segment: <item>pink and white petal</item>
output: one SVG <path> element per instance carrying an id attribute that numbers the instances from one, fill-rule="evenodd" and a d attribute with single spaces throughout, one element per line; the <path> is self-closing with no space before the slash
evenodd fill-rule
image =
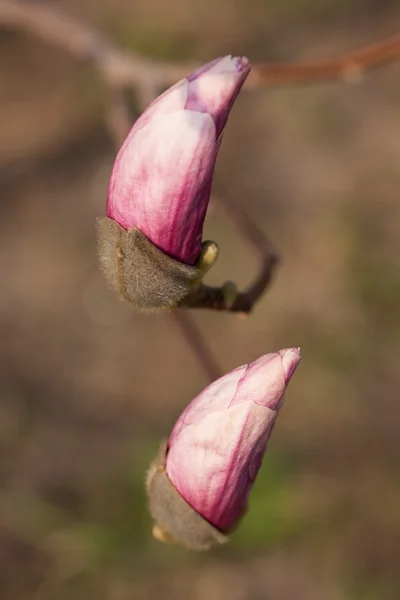
<path id="1" fill-rule="evenodd" d="M 165 115 L 178 110 L 183 110 L 187 99 L 188 89 L 188 83 L 186 79 L 183 79 L 167 90 L 161 95 L 155 99 L 135 122 L 128 134 L 119 151 L 114 164 L 109 189 L 109 197 L 113 187 L 113 177 L 119 164 L 118 157 L 125 152 L 127 147 L 131 144 L 134 138 L 141 129 L 148 125 L 149 121 L 155 117 Z M 111 202 L 110 208 L 108 205 L 109 200 L 107 198 L 107 210 L 113 211 L 114 202 Z M 114 218 L 113 214 L 107 212 L 107 216 Z"/>
<path id="2" fill-rule="evenodd" d="M 201 237 L 204 218 L 209 198 L 205 197 L 209 192 L 216 158 L 215 127 L 213 120 L 209 115 L 185 110 L 180 110 L 154 118 L 134 135 L 123 147 L 117 157 L 111 180 L 107 208 L 107 215 L 115 219 L 124 227 L 128 229 L 134 226 L 143 231 L 150 240 L 165 252 L 185 262 L 194 262 L 201 248 Z"/>
<path id="3" fill-rule="evenodd" d="M 276 412 L 252 403 L 242 403 L 220 413 L 213 413 L 203 418 L 201 422 L 183 429 L 167 453 L 166 470 L 171 481 L 184 498 L 206 519 L 221 529 L 229 528 L 241 515 L 246 504 L 248 495 L 261 462 L 259 448 L 265 450 L 268 437 L 276 416 Z M 256 451 L 256 463 L 252 460 Z"/>
<path id="4" fill-rule="evenodd" d="M 249 66 L 239 66 L 239 71 L 237 66 L 238 60 L 243 61 L 244 59 L 225 57 L 219 61 L 215 61 L 213 66 L 196 78 L 189 81 L 188 94 L 187 100 L 185 105 L 187 109 L 194 110 L 201 112 L 207 112 L 212 115 L 216 125 L 217 137 L 220 134 L 224 127 L 230 111 L 235 100 L 250 70 Z"/>
<path id="5" fill-rule="evenodd" d="M 211 73 L 215 75 L 226 74 L 234 74 L 242 71 L 246 71 L 250 69 L 250 63 L 246 57 L 234 57 L 231 55 L 226 55 L 226 56 L 215 59 L 204 65 L 186 78 L 190 82 L 204 75 L 204 73 Z"/>
<path id="6" fill-rule="evenodd" d="M 195 71 L 189 75 L 186 78 L 188 82 L 190 82 L 196 79 L 201 76 L 206 72 L 212 69 L 216 65 L 218 65 L 221 61 L 225 61 L 226 58 L 230 58 L 230 56 L 225 56 L 227 57 L 220 57 L 213 60 L 205 64 L 200 67 Z"/>
<path id="7" fill-rule="evenodd" d="M 251 401 L 257 404 L 277 410 L 281 403 L 288 383 L 300 360 L 300 355 L 297 349 L 287 349 L 279 352 L 265 355 L 261 357 L 256 361 L 249 364 L 238 385 L 237 391 L 231 405 L 241 402 Z"/>
<path id="8" fill-rule="evenodd" d="M 288 384 L 298 365 L 301 359 L 300 348 L 289 348 L 278 351 L 280 356 L 281 356 L 282 366 L 285 376 L 286 386 Z"/>
<path id="9" fill-rule="evenodd" d="M 188 92 L 188 83 L 186 79 L 182 79 L 159 96 L 152 102 L 137 120 L 132 128 L 135 132 L 147 125 L 149 121 L 157 116 L 165 115 L 178 110 L 184 109 L 187 100 Z"/>
<path id="10" fill-rule="evenodd" d="M 279 402 L 283 395 L 285 390 L 285 379 L 280 355 L 277 353 L 272 354 L 268 354 L 249 364 L 238 385 L 236 394 L 231 403 L 231 406 L 243 402 L 253 402 L 260 405 L 272 408 Z"/>
<path id="11" fill-rule="evenodd" d="M 181 414 L 173 429 L 169 439 L 169 445 L 172 446 L 176 438 L 184 427 L 201 422 L 203 418 L 212 413 L 218 413 L 228 408 L 230 403 L 236 392 L 237 386 L 248 365 L 244 365 L 235 369 L 209 385 L 189 403 Z"/>

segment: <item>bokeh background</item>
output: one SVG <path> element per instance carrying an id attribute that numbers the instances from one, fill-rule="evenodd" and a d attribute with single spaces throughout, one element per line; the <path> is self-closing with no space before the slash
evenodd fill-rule
<path id="1" fill-rule="evenodd" d="M 302 346 L 303 361 L 291 384 L 252 498 L 249 513 L 227 547 L 199 555 L 152 540 L 143 487 L 145 472 L 162 436 L 167 435 L 183 406 L 207 384 L 206 376 L 169 315 L 140 316 L 108 290 L 97 267 L 94 220 L 104 213 L 107 186 L 115 151 L 105 125 L 106 89 L 91 68 L 25 34 L 0 29 L 0 266 L 1 389 L 0 420 L 0 587 L 2 600 L 136 599 L 253 600 L 393 600 L 400 597 L 400 506 L 399 391 L 400 307 L 400 62 L 367 74 L 357 86 L 336 82 L 243 91 L 231 115 L 217 167 L 214 189 L 244 207 L 270 237 L 283 257 L 274 284 L 246 321 L 231 315 L 197 312 L 194 317 L 225 372 L 268 351 L 295 345 Z M 123 46 L 150 57 L 203 62 L 228 53 L 247 55 L 253 61 L 331 57 L 395 33 L 400 22 L 399 3 L 379 0 L 60 0 L 52 3 L 98 27 Z M 256 272 L 257 261 L 237 231 L 211 206 L 204 235 L 219 242 L 222 254 L 208 281 L 234 279 L 244 286 Z"/>

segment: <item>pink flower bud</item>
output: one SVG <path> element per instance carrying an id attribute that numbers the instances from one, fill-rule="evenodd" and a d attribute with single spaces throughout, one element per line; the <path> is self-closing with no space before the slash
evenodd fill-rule
<path id="1" fill-rule="evenodd" d="M 221 531 L 227 531 L 240 519 L 246 509 L 249 493 L 259 470 L 273 426 L 287 386 L 300 360 L 300 349 L 293 348 L 266 355 L 254 362 L 238 368 L 214 382 L 198 395 L 186 408 L 177 422 L 168 441 L 165 467 L 168 478 L 184 500 L 212 525 Z"/>
<path id="2" fill-rule="evenodd" d="M 116 158 L 111 177 L 107 201 L 107 216 L 116 221 L 127 230 L 137 228 L 156 246 L 167 254 L 186 264 L 194 264 L 201 249 L 202 230 L 210 194 L 214 168 L 221 140 L 221 135 L 232 106 L 250 70 L 250 65 L 246 58 L 226 56 L 210 62 L 169 89 L 152 103 L 136 122 L 129 133 Z"/>

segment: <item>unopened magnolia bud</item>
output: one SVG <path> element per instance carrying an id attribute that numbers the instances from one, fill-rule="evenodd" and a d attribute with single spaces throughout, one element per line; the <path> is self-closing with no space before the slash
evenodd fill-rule
<path id="1" fill-rule="evenodd" d="M 137 309 L 143 311 L 151 311 L 174 307 L 188 295 L 200 282 L 205 273 L 216 260 L 218 253 L 218 246 L 213 242 L 205 242 L 201 245 L 203 249 L 195 265 L 190 265 L 179 262 L 163 252 L 147 239 L 143 233 L 135 228 L 126 230 L 114 220 L 107 217 L 97 219 L 98 245 L 101 266 L 109 285 L 124 298 L 134 304 Z"/>
<path id="2" fill-rule="evenodd" d="M 231 531 L 240 521 L 247 509 L 250 493 L 258 472 L 287 387 L 300 361 L 299 348 L 289 348 L 265 355 L 250 364 L 239 367 L 212 383 L 190 402 L 177 421 L 168 440 L 165 461 L 165 475 L 175 493 L 179 494 L 205 521 L 219 531 L 225 533 Z"/>
<path id="3" fill-rule="evenodd" d="M 232 107 L 250 70 L 250 64 L 245 57 L 226 56 L 208 63 L 164 92 L 160 97 L 156 98 L 133 125 L 115 160 L 109 184 L 106 211 L 107 219 L 100 219 L 98 228 L 101 263 L 109 283 L 140 310 L 148 311 L 176 306 L 185 298 L 215 261 L 217 250 L 215 243 L 206 247 L 202 243 L 203 226 L 210 197 L 215 164 L 222 140 L 222 134 Z"/>
<path id="4" fill-rule="evenodd" d="M 186 502 L 173 485 L 166 474 L 165 463 L 166 443 L 162 443 L 157 457 L 150 467 L 147 476 L 146 484 L 150 513 L 155 522 L 153 529 L 153 536 L 160 541 L 177 543 L 194 550 L 209 550 L 213 545 L 223 544 L 229 541 L 227 537 L 207 521 Z"/>
<path id="5" fill-rule="evenodd" d="M 159 456 L 149 470 L 147 481 L 150 511 L 155 521 L 154 536 L 163 541 L 176 541 L 192 549 L 202 550 L 227 541 L 225 534 L 237 526 L 247 509 L 250 492 L 256 478 L 287 387 L 300 361 L 299 348 L 290 348 L 262 356 L 252 363 L 239 367 L 212 383 L 188 404 L 176 423 L 166 445 L 162 446 Z"/>
<path id="6" fill-rule="evenodd" d="M 106 214 L 127 230 L 138 229 L 156 246 L 173 258 L 188 265 L 194 265 L 201 251 L 202 231 L 210 196 L 215 165 L 222 139 L 222 134 L 232 107 L 250 70 L 249 61 L 244 57 L 225 56 L 206 64 L 167 90 L 150 105 L 134 124 L 116 158 L 111 175 L 107 201 Z"/>

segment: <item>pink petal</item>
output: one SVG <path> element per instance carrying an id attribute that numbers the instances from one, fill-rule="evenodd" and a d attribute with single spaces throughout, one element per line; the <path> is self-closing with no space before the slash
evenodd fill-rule
<path id="1" fill-rule="evenodd" d="M 202 516 L 221 529 L 227 529 L 240 517 L 246 504 L 248 495 L 261 463 L 270 431 L 277 414 L 269 409 L 253 403 L 240 403 L 224 411 L 207 415 L 196 425 L 190 425 L 182 430 L 168 452 L 166 467 L 169 478 L 180 493 Z"/>
<path id="2" fill-rule="evenodd" d="M 189 78 L 188 96 L 186 104 L 186 108 L 202 112 L 206 112 L 212 115 L 216 124 L 217 138 L 222 131 L 226 123 L 229 113 L 238 94 L 250 70 L 249 62 L 243 57 L 235 57 L 227 56 L 206 65 L 200 70 L 200 74 L 197 72 Z"/>
<path id="3" fill-rule="evenodd" d="M 133 133 L 135 135 L 137 131 L 148 124 L 150 120 L 161 115 L 165 115 L 178 110 L 184 109 L 187 101 L 188 93 L 188 83 L 186 79 L 183 79 L 167 90 L 153 101 L 136 121 L 123 145 L 130 143 L 130 139 Z"/>
<path id="4" fill-rule="evenodd" d="M 287 386 L 298 365 L 301 359 L 300 348 L 291 348 L 278 351 L 281 357 L 283 370 L 284 370 L 286 384 Z"/>
<path id="5" fill-rule="evenodd" d="M 237 368 L 214 382 L 207 387 L 196 397 L 190 402 L 181 414 L 173 429 L 169 439 L 169 445 L 173 444 L 177 436 L 183 428 L 201 422 L 203 418 L 212 413 L 218 413 L 228 408 L 230 401 L 234 396 L 240 379 L 247 367 L 246 365 Z"/>
<path id="6" fill-rule="evenodd" d="M 168 114 L 155 117 L 132 137 L 122 148 L 116 160 L 110 184 L 106 215 L 114 219 L 127 229 L 135 227 L 145 232 L 147 237 L 163 251 L 186 263 L 193 264 L 201 249 L 202 228 L 209 197 L 216 156 L 215 127 L 213 120 L 209 115 L 186 110 L 179 110 Z"/>
<path id="7" fill-rule="evenodd" d="M 249 492 L 260 467 L 273 426 L 288 383 L 300 360 L 300 349 L 293 348 L 265 355 L 254 362 L 236 369 L 210 385 L 187 406 L 177 422 L 169 439 L 166 466 L 167 474 L 182 496 L 204 517 L 217 527 L 224 529 L 231 527 L 242 514 L 245 508 Z"/>

